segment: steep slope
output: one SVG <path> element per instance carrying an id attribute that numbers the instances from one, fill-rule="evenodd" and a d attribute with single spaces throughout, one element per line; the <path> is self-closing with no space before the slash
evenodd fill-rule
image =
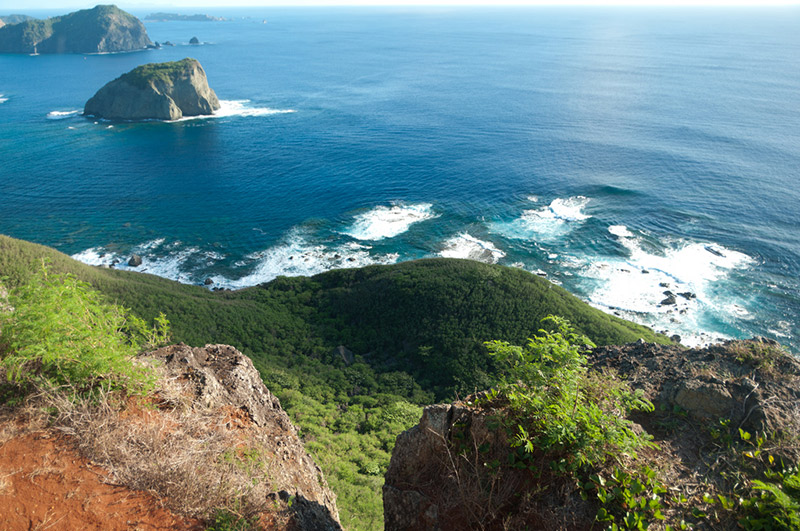
<path id="1" fill-rule="evenodd" d="M 144 26 L 139 19 L 113 5 L 99 5 L 93 8 L 43 20 L 35 19 L 27 20 L 0 28 L 0 53 L 101 53 L 120 52 L 140 50 L 152 45 Z"/>

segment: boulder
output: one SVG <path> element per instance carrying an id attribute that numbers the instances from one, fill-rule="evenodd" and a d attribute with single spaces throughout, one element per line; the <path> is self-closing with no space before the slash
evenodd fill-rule
<path id="1" fill-rule="evenodd" d="M 193 45 L 197 45 L 201 43 L 200 42 L 199 39 L 195 36 L 190 39 L 189 43 Z"/>
<path id="2" fill-rule="evenodd" d="M 132 267 L 138 267 L 143 264 L 142 263 L 142 258 L 141 256 L 137 254 L 133 254 L 128 261 L 128 265 Z"/>
<path id="3" fill-rule="evenodd" d="M 176 120 L 184 117 L 210 115 L 220 107 L 216 94 L 208 85 L 205 71 L 196 59 L 187 58 L 176 62 L 146 64 L 138 67 L 105 85 L 85 104 L 84 115 L 114 120 Z"/>

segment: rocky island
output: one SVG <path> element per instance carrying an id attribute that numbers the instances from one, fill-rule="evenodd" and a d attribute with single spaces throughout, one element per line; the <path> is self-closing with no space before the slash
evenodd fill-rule
<path id="1" fill-rule="evenodd" d="M 140 66 L 105 85 L 85 104 L 84 115 L 114 120 L 176 120 L 184 117 L 210 115 L 220 107 L 216 94 L 208 85 L 205 71 L 196 59 L 186 58 L 178 62 L 154 63 Z"/>
<path id="2" fill-rule="evenodd" d="M 108 53 L 140 50 L 152 46 L 143 23 L 137 18 L 113 5 L 99 5 L 94 8 L 75 12 L 63 16 L 44 19 L 31 19 L 12 24 L 8 21 L 0 30 L 0 53 Z"/>
<path id="3" fill-rule="evenodd" d="M 188 15 L 173 13 L 158 12 L 156 13 L 152 13 L 145 17 L 145 20 L 150 21 L 164 22 L 169 21 L 199 21 L 203 22 L 212 21 L 225 21 L 226 19 L 222 17 L 217 17 L 205 14 L 200 14 Z"/>

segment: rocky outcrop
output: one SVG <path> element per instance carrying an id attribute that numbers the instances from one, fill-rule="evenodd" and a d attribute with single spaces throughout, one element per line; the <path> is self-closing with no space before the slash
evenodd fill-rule
<path id="1" fill-rule="evenodd" d="M 569 481 L 551 477 L 547 483 L 549 490 L 537 487 L 541 479 L 527 469 L 504 466 L 513 452 L 506 431 L 498 426 L 497 416 L 506 414 L 503 410 L 487 407 L 476 407 L 468 401 L 426 406 L 419 424 L 398 436 L 383 486 L 384 518 L 385 529 L 411 531 L 481 529 L 581 529 L 594 518 L 590 506 L 574 489 L 564 488 Z M 531 500 L 523 494 L 534 490 L 545 491 L 543 495 Z M 503 463 L 494 468 L 490 463 Z"/>
<path id="2" fill-rule="evenodd" d="M 731 424 L 753 432 L 770 433 L 789 429 L 800 421 L 800 362 L 783 352 L 775 341 L 760 338 L 744 341 L 731 341 L 698 349 L 687 349 L 641 342 L 622 346 L 608 346 L 595 349 L 590 356 L 590 361 L 596 369 L 611 368 L 623 375 L 661 409 L 683 411 L 695 421 L 717 423 L 721 418 L 730 419 Z"/>
<path id="3" fill-rule="evenodd" d="M 114 120 L 175 120 L 185 117 L 210 115 L 220 107 L 216 94 L 208 85 L 205 71 L 196 59 L 187 58 L 176 62 L 145 64 L 104 85 L 86 104 L 84 110 L 85 115 Z"/>
<path id="4" fill-rule="evenodd" d="M 207 345 L 203 348 L 194 348 L 181 344 L 161 348 L 143 356 L 162 361 L 170 376 L 186 383 L 193 394 L 192 401 L 199 407 L 228 411 L 229 424 L 240 430 L 253 430 L 269 443 L 270 462 L 275 463 L 270 469 L 270 479 L 273 484 L 285 486 L 272 495 L 276 502 L 290 500 L 295 524 L 301 529 L 314 530 L 340 530 L 335 495 L 329 488 L 320 468 L 306 452 L 294 426 L 277 399 L 265 386 L 251 360 L 233 347 L 225 345 Z"/>
<path id="5" fill-rule="evenodd" d="M 142 22 L 137 18 L 113 5 L 99 5 L 94 8 L 75 12 L 62 16 L 42 20 L 38 19 L 26 20 L 0 28 L 0 53 L 108 53 L 140 50 L 152 45 Z"/>
<path id="6" fill-rule="evenodd" d="M 574 478 L 547 474 L 549 460 L 538 461 L 533 469 L 505 465 L 514 462 L 514 449 L 501 420 L 510 415 L 501 402 L 487 403 L 469 397 L 466 401 L 426 407 L 418 425 L 398 436 L 383 488 L 385 530 L 524 529 L 591 529 L 598 509 L 591 498 L 584 500 Z M 658 446 L 647 451 L 659 465 L 662 474 L 685 492 L 699 496 L 713 483 L 722 484 L 726 479 L 714 476 L 706 459 L 714 444 L 714 430 L 728 429 L 731 437 L 738 441 L 739 429 L 796 442 L 800 430 L 800 363 L 772 341 L 757 338 L 746 341 L 732 341 L 700 349 L 642 343 L 597 348 L 588 355 L 591 366 L 598 371 L 614 370 L 655 404 L 655 412 L 632 414 L 635 430 L 645 429 L 654 436 Z M 787 462 L 797 462 L 800 446 L 781 444 L 769 451 Z M 542 452 L 534 448 L 533 461 Z M 710 483 L 697 482 L 699 476 Z"/>

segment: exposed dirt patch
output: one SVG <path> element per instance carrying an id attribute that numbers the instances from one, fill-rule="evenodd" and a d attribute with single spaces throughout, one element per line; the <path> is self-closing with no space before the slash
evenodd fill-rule
<path id="1" fill-rule="evenodd" d="M 87 529 L 118 530 L 199 530 L 204 528 L 199 521 L 176 515 L 163 508 L 161 502 L 150 494 L 107 483 L 109 476 L 107 472 L 80 456 L 69 437 L 49 429 L 17 436 L 4 442 L 0 448 L 0 530 L 64 530 Z"/>

